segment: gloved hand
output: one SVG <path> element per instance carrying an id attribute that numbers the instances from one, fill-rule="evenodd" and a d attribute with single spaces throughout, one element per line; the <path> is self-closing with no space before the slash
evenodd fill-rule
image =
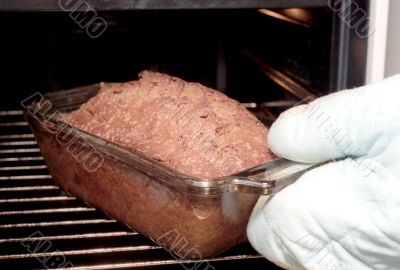
<path id="1" fill-rule="evenodd" d="M 268 139 L 271 150 L 279 156 L 296 161 L 314 163 L 342 157 L 349 157 L 344 160 L 333 162 L 305 173 L 296 183 L 289 186 L 273 197 L 261 197 L 254 209 L 248 225 L 248 238 L 255 249 L 269 260 L 284 268 L 292 269 L 340 270 L 374 269 L 400 269 L 400 74 L 374 84 L 352 90 L 341 91 L 318 99 L 307 105 L 297 106 L 283 113 L 270 129 Z"/>

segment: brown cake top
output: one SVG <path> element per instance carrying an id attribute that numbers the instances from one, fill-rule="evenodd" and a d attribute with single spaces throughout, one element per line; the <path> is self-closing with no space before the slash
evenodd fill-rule
<path id="1" fill-rule="evenodd" d="M 98 94 L 78 109 L 63 116 L 63 120 L 78 128 L 117 144 L 139 152 L 150 158 L 158 161 L 182 173 L 192 176 L 206 178 L 211 178 L 229 175 L 271 160 L 267 145 L 267 128 L 254 116 L 236 101 L 231 99 L 219 92 L 197 83 L 186 82 L 178 78 L 159 73 L 145 71 L 139 74 L 140 80 L 103 87 Z"/>

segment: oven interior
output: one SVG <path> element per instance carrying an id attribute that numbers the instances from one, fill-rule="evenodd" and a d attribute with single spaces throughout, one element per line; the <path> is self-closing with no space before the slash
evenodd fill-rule
<path id="1" fill-rule="evenodd" d="M 91 38 L 65 13 L 4 13 L 0 16 L 3 39 L 1 46 L 3 53 L 3 83 L 6 89 L 16 89 L 7 93 L 10 103 L 3 99 L 2 106 L 16 105 L 33 90 L 45 92 L 71 88 L 103 81 L 118 82 L 136 79 L 138 73 L 146 69 L 163 72 L 215 88 L 242 102 L 267 102 L 283 100 L 300 100 L 308 95 L 321 95 L 330 91 L 334 87 L 330 82 L 332 65 L 331 61 L 332 45 L 332 12 L 326 8 L 315 8 L 309 9 L 292 8 L 279 10 L 262 9 L 226 10 L 156 10 L 124 11 L 100 14 L 107 22 L 107 30 L 97 38 Z"/>
<path id="2" fill-rule="evenodd" d="M 2 96 L 0 103 L 0 265 L 8 269 L 32 269 L 57 268 L 65 258 L 72 265 L 65 265 L 67 269 L 135 269 L 140 268 L 163 269 L 199 269 L 209 265 L 176 260 L 146 239 L 73 197 L 68 196 L 54 186 L 32 135 L 22 117 L 20 102 L 34 92 L 45 93 L 100 82 L 118 82 L 136 79 L 139 72 L 145 69 L 167 73 L 217 89 L 240 101 L 267 124 L 275 120 L 279 113 L 292 106 L 345 87 L 362 84 L 365 43 L 358 42 L 354 50 L 351 33 L 345 33 L 336 13 L 325 6 L 305 8 L 281 8 L 203 9 L 99 11 L 99 15 L 107 21 L 107 30 L 97 38 L 90 38 L 66 12 L 30 12 L 9 11 L 0 13 L 0 24 L 2 60 Z M 278 269 L 260 256 L 247 244 L 227 252 L 208 262 L 216 269 L 224 267 Z M 53 245 L 47 250 L 30 250 L 47 241 Z M 347 76 L 351 67 L 354 72 L 352 76 Z M 356 51 L 354 59 L 348 52 Z"/>

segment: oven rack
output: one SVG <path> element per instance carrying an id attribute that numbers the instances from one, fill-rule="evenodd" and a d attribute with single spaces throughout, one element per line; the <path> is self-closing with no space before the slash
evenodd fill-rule
<path id="1" fill-rule="evenodd" d="M 230 267 L 237 269 L 261 268 L 266 269 L 279 269 L 259 255 L 247 244 L 235 248 L 215 258 L 209 260 L 198 262 L 187 260 L 177 260 L 169 253 L 146 238 L 84 203 L 80 200 L 65 193 L 53 183 L 32 133 L 20 110 L 0 111 L 0 269 L 57 269 L 61 268 L 70 270 L 125 269 L 183 269 L 187 270 L 204 269 L 222 269 Z"/>

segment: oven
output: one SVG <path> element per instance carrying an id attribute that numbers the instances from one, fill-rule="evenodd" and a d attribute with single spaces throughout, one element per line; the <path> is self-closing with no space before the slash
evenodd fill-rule
<path id="1" fill-rule="evenodd" d="M 139 72 L 145 69 L 167 73 L 217 89 L 238 100 L 267 124 L 272 123 L 282 111 L 294 105 L 306 102 L 331 92 L 364 84 L 366 79 L 369 12 L 369 1 L 323 0 L 236 0 L 232 1 L 190 0 L 141 0 L 91 1 L 87 0 L 33 1 L 19 1 L 5 0 L 0 3 L 2 67 L 2 95 L 0 102 L 0 263 L 1 269 L 145 269 L 220 269 L 231 267 L 238 269 L 256 268 L 279 269 L 260 256 L 247 244 L 236 247 L 212 259 L 201 261 L 179 260 L 149 240 L 79 200 L 66 194 L 53 183 L 33 136 L 22 115 L 21 102 L 34 92 L 46 93 L 101 82 L 118 82 L 136 79 Z"/>

